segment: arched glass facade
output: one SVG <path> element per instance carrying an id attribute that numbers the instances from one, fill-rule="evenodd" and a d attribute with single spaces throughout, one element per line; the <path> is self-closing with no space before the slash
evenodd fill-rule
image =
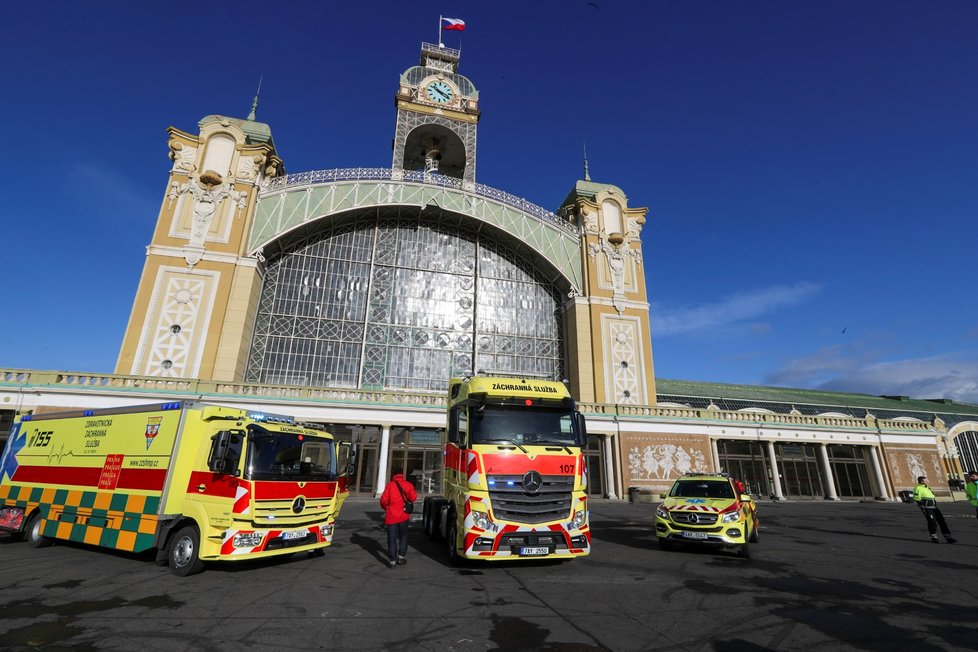
<path id="1" fill-rule="evenodd" d="M 487 230 L 475 231 L 455 216 L 443 212 L 437 221 L 422 216 L 416 208 L 398 207 L 356 215 L 354 221 L 323 220 L 315 230 L 289 237 L 280 254 L 269 259 L 249 359 L 247 381 L 274 384 L 444 391 L 449 377 L 479 370 L 560 377 L 563 372 L 562 320 L 559 287 L 534 266 L 531 253 L 503 243 Z"/>

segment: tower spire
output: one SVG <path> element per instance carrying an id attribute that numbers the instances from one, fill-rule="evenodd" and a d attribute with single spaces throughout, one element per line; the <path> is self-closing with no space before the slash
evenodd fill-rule
<path id="1" fill-rule="evenodd" d="M 589 173 L 589 168 L 587 155 L 586 148 L 586 142 L 584 142 L 584 181 L 591 181 Z"/>
<path id="2" fill-rule="evenodd" d="M 257 92 L 253 99 L 250 112 L 248 115 L 247 120 L 252 121 L 256 121 L 256 114 L 258 106 L 259 99 L 261 86 L 263 79 L 263 74 L 260 78 Z"/>

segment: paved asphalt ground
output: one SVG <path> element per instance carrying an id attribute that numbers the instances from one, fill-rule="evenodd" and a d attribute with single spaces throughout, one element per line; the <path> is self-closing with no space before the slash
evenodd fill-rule
<path id="1" fill-rule="evenodd" d="M 0 536 L 0 650 L 540 650 L 570 652 L 593 650 L 957 650 L 978 648 L 978 521 L 966 502 L 942 505 L 958 545 L 928 542 L 924 520 L 915 506 L 898 503 L 760 502 L 761 536 L 750 561 L 706 550 L 658 551 L 652 530 L 652 505 L 610 501 L 592 502 L 593 554 L 567 563 L 539 562 L 449 567 L 439 545 L 425 540 L 416 521 L 412 526 L 409 564 L 392 569 L 385 567 L 380 512 L 373 500 L 352 499 L 345 505 L 334 545 L 321 557 L 298 555 L 283 561 L 216 566 L 189 578 L 176 578 L 149 557 L 119 554 L 68 544 L 39 549 Z"/>

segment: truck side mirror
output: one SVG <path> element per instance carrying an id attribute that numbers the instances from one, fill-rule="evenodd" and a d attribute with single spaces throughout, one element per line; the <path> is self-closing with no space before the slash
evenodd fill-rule
<path id="1" fill-rule="evenodd" d="M 579 412 L 576 413 L 579 439 L 579 446 L 582 448 L 586 448 L 588 439 L 585 418 L 583 414 Z"/>
<path id="2" fill-rule="evenodd" d="M 240 459 L 243 434 L 241 431 L 220 431 L 211 437 L 212 444 L 208 458 L 208 469 L 216 473 L 238 475 L 238 466 Z"/>
<path id="3" fill-rule="evenodd" d="M 358 452 L 358 445 L 350 442 L 342 441 L 338 442 L 337 453 L 337 468 L 339 475 L 351 477 L 356 474 L 356 460 Z"/>

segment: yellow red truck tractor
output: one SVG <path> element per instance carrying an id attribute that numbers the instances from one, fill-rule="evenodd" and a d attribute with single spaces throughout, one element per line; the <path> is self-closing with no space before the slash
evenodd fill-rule
<path id="1" fill-rule="evenodd" d="M 31 546 L 40 547 L 59 539 L 131 552 L 154 549 L 175 575 L 189 575 L 201 571 L 205 562 L 243 560 L 321 549 L 332 543 L 336 518 L 348 493 L 347 482 L 355 452 L 350 443 L 336 442 L 329 433 L 287 417 L 190 401 L 40 415 L 24 415 L 15 420 L 0 463 L 0 529 L 23 535 Z"/>
<path id="2" fill-rule="evenodd" d="M 449 562 L 457 563 L 463 560 L 568 559 L 589 555 L 591 543 L 588 509 L 586 460 L 582 452 L 587 440 L 584 420 L 564 383 L 525 377 L 482 376 L 450 379 L 448 405 L 448 426 L 444 445 L 443 494 L 425 497 L 423 508 L 423 524 L 427 536 L 444 539 Z"/>
<path id="3" fill-rule="evenodd" d="M 676 544 L 708 546 L 735 550 L 739 556 L 750 557 L 750 544 L 759 542 L 759 522 L 754 501 L 743 489 L 743 485 L 725 474 L 689 473 L 678 478 L 667 493 L 659 494 L 662 501 L 655 510 L 655 527 L 658 544 L 662 550 L 670 550 Z"/>

